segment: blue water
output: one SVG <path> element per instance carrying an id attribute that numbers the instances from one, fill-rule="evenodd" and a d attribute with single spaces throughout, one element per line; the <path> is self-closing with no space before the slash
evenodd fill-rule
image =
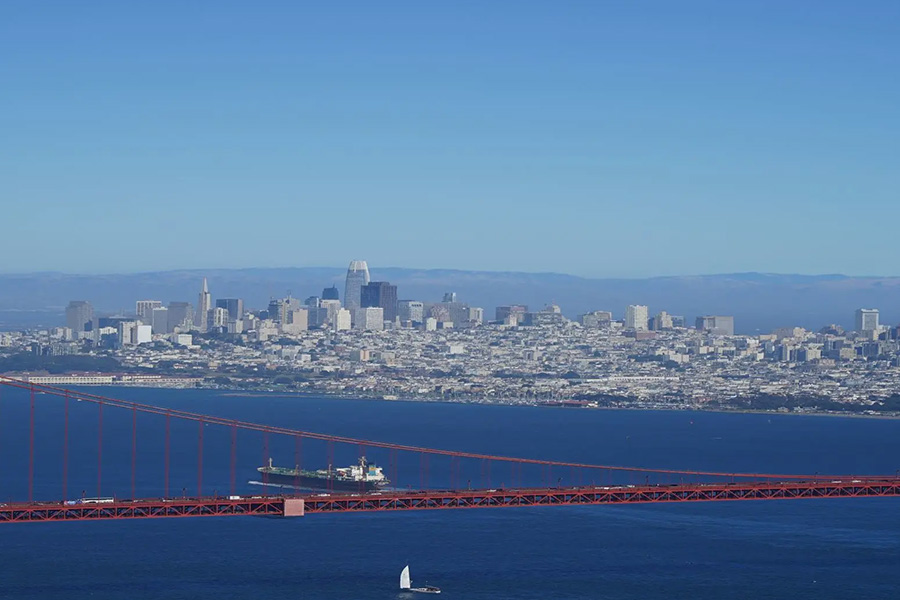
<path id="1" fill-rule="evenodd" d="M 410 562 L 415 582 L 439 585 L 445 598 L 700 598 L 897 598 L 900 591 L 900 499 L 839 499 L 643 506 L 531 508 L 368 514 L 314 515 L 298 519 L 236 518 L 0 525 L 0 596 L 12 598 L 324 598 L 395 599 L 399 569 Z M 492 453 L 603 463 L 735 471 L 894 473 L 900 465 L 900 420 L 665 412 L 599 411 L 313 399 L 227 397 L 216 391 L 101 390 L 120 397 L 252 421 L 367 438 Z M 0 500 L 27 495 L 27 397 L 3 389 L 0 406 Z M 37 498 L 59 498 L 61 490 L 62 404 L 58 399 L 38 395 L 34 493 Z M 97 493 L 97 408 L 74 402 L 70 407 L 69 496 Z M 102 494 L 129 495 L 131 479 L 131 414 L 106 408 L 103 415 Z M 138 418 L 137 495 L 152 495 L 162 490 L 164 418 Z M 170 488 L 196 493 L 198 424 L 171 426 L 172 459 Z M 225 493 L 229 484 L 230 431 L 204 427 L 203 491 Z M 262 436 L 239 436 L 237 491 L 260 489 L 247 484 L 264 455 Z M 398 474 L 398 484 L 414 486 L 426 478 L 420 459 L 366 449 L 366 453 Z M 609 474 L 516 472 L 507 466 L 490 465 L 492 486 L 507 478 L 603 478 Z M 267 452 L 280 463 L 294 462 L 295 441 L 270 439 Z M 328 448 L 306 440 L 300 448 L 303 465 L 320 467 Z M 428 485 L 446 486 L 450 467 L 433 458 L 427 468 Z M 463 464 L 464 478 L 485 484 L 486 465 Z M 351 462 L 359 448 L 333 448 L 335 464 Z"/>

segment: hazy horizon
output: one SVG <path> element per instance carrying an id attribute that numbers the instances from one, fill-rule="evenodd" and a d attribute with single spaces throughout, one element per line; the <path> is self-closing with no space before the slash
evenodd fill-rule
<path id="1" fill-rule="evenodd" d="M 764 276 L 825 278 L 830 277 L 865 279 L 891 279 L 900 278 L 900 274 L 878 274 L 827 272 L 734 271 L 661 274 L 650 274 L 641 276 L 587 275 L 559 270 L 550 270 L 534 271 L 515 269 L 499 269 L 448 267 L 416 267 L 400 265 L 369 265 L 370 271 L 389 270 L 423 271 L 498 274 L 549 275 L 559 275 L 591 280 L 613 279 L 618 280 L 635 280 L 675 278 L 740 276 L 758 275 Z M 196 273 L 221 271 L 282 270 L 301 269 L 346 270 L 347 266 L 318 264 L 304 265 L 225 267 L 179 267 L 128 271 L 124 270 L 116 271 L 108 270 L 92 271 L 36 270 L 28 271 L 0 270 L 0 276 L 53 275 L 80 276 L 97 276 L 140 275 L 158 273 L 172 273 L 185 272 Z"/>

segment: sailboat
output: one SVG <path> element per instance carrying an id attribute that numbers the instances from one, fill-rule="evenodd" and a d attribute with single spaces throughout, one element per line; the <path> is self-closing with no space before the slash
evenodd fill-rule
<path id="1" fill-rule="evenodd" d="M 424 587 L 415 588 L 411 587 L 410 570 L 407 564 L 402 571 L 400 577 L 400 589 L 404 591 L 437 594 L 441 593 L 441 591 L 438 587 L 425 585 Z"/>

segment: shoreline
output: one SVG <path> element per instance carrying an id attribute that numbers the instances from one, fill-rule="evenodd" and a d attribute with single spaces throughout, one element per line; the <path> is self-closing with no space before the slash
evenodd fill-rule
<path id="1" fill-rule="evenodd" d="M 245 398 L 319 398 L 323 399 L 336 398 L 349 400 L 454 404 L 471 404 L 576 410 L 668 411 L 772 415 L 838 417 L 892 420 L 900 419 L 900 412 L 886 412 L 882 414 L 865 413 L 861 411 L 796 410 L 760 409 L 716 406 L 710 407 L 686 405 L 644 404 L 639 402 L 629 405 L 599 406 L 555 405 L 547 403 L 552 401 L 506 401 L 482 398 L 435 398 L 408 396 L 396 396 L 392 394 L 352 394 L 323 391 L 299 391 L 244 389 L 237 387 L 214 385 L 198 385 L 198 380 L 185 380 L 180 383 L 170 379 L 163 385 L 154 385 L 152 380 L 122 382 L 86 383 L 67 383 L 71 387 L 135 388 L 165 390 L 216 390 L 222 397 Z M 626 403 L 628 398 L 622 397 Z"/>

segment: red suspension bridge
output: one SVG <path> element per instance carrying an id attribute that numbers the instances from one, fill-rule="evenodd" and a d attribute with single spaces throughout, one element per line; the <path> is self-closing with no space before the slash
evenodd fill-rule
<path id="1" fill-rule="evenodd" d="M 0 376 L 0 522 L 21 522 L 210 516 L 263 515 L 296 516 L 321 513 L 534 506 L 900 496 L 900 476 L 811 475 L 727 472 L 627 467 L 462 452 L 304 431 L 128 401 Z M 273 482 L 256 468 L 274 457 L 299 469 L 305 460 L 315 468 L 353 462 L 364 455 L 384 466 L 392 485 L 378 489 L 305 491 Z"/>

